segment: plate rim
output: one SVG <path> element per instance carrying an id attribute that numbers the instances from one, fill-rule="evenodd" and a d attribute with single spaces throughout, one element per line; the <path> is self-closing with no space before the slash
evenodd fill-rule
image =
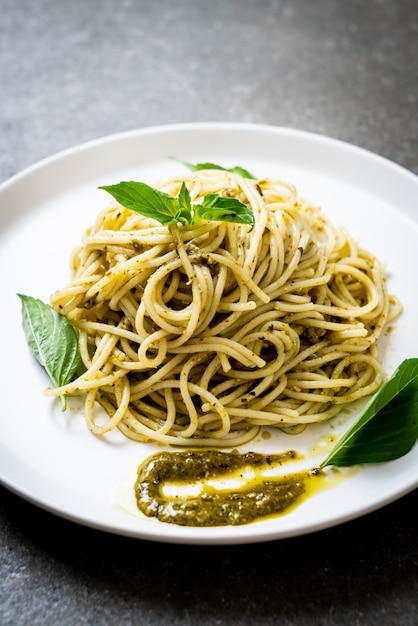
<path id="1" fill-rule="evenodd" d="M 269 133 L 281 134 L 310 139 L 319 143 L 330 144 L 358 152 L 359 155 L 374 159 L 384 165 L 398 169 L 400 174 L 410 177 L 412 181 L 418 178 L 418 174 L 399 163 L 385 156 L 364 147 L 359 144 L 355 144 L 335 136 L 326 135 L 316 131 L 264 123 L 250 122 L 196 121 L 194 122 L 183 122 L 132 128 L 85 140 L 81 142 L 56 151 L 26 166 L 1 182 L 0 191 L 31 173 L 40 169 L 56 161 L 98 146 L 140 136 L 144 136 L 162 133 L 201 130 L 223 129 L 237 131 L 259 131 Z"/>

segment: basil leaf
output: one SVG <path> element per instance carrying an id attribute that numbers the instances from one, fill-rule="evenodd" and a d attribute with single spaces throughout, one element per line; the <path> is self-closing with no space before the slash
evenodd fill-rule
<path id="1" fill-rule="evenodd" d="M 184 181 L 183 180 L 181 187 L 178 197 L 178 201 L 182 208 L 187 211 L 188 211 L 190 215 L 192 211 L 190 195 L 186 185 Z"/>
<path id="2" fill-rule="evenodd" d="M 415 444 L 418 438 L 418 357 L 404 360 L 391 377 L 371 399 L 358 419 L 339 441 L 321 465 L 348 466 L 357 464 L 386 462 L 400 457 L 408 453 Z"/>
<path id="3" fill-rule="evenodd" d="M 77 333 L 65 317 L 57 312 L 49 305 L 40 300 L 21 294 L 17 294 L 21 300 L 22 306 L 22 323 L 28 345 L 38 362 L 44 367 L 55 386 L 59 387 L 72 381 L 81 361 L 79 350 Z M 62 409 L 66 409 L 66 397 L 62 396 Z"/>
<path id="4" fill-rule="evenodd" d="M 117 184 L 98 187 L 109 193 L 124 207 L 139 213 L 144 216 L 157 220 L 163 225 L 174 224 L 181 222 L 186 224 L 191 222 L 191 214 L 182 206 L 177 198 L 156 189 L 142 182 L 128 181 L 123 181 Z"/>
<path id="5" fill-rule="evenodd" d="M 239 166 L 235 166 L 230 168 L 226 168 L 220 165 L 214 163 L 208 162 L 204 162 L 195 164 L 177 159 L 179 162 L 183 163 L 186 167 L 192 171 L 197 171 L 210 169 L 215 170 L 220 170 L 238 174 L 245 178 L 256 180 L 258 178 L 247 170 Z"/>
<path id="6" fill-rule="evenodd" d="M 252 211 L 246 205 L 235 198 L 222 197 L 217 194 L 207 194 L 204 198 L 201 204 L 194 206 L 194 216 L 200 219 L 248 224 L 254 226 L 254 216 Z"/>
<path id="7" fill-rule="evenodd" d="M 208 194 L 203 200 L 202 204 L 196 204 L 192 206 L 189 192 L 183 180 L 178 198 L 160 191 L 141 182 L 127 181 L 112 185 L 99 187 L 112 195 L 122 206 L 158 221 L 164 225 L 176 224 L 180 222 L 185 225 L 194 223 L 200 219 L 248 224 L 254 226 L 254 217 L 252 211 L 237 199 L 224 197 L 217 194 Z"/>

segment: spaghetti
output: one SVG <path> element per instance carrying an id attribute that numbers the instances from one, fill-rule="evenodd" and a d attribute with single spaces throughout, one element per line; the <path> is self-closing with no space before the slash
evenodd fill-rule
<path id="1" fill-rule="evenodd" d="M 222 170 L 205 170 L 164 182 L 157 188 L 176 197 L 184 180 L 193 202 L 198 204 L 208 192 L 239 199 L 252 209 L 255 221 L 252 231 L 246 225 L 204 220 L 192 225 L 167 227 L 112 202 L 99 216 L 71 257 L 71 284 L 51 296 L 51 304 L 77 328 L 85 371 L 74 381 L 62 387 L 46 391 L 49 395 L 76 394 L 85 395 L 85 417 L 91 432 L 101 435 L 117 427 L 130 439 L 188 446 L 236 446 L 251 440 L 262 426 L 297 430 L 306 424 L 327 420 L 351 402 L 374 392 L 384 382 L 375 344 L 389 322 L 401 312 L 396 298 L 388 295 L 383 267 L 374 256 L 360 248 L 344 230 L 334 228 L 319 208 L 298 197 L 295 187 L 284 182 L 266 179 L 255 181 Z M 96 401 L 104 407 L 107 417 L 97 416 Z"/>

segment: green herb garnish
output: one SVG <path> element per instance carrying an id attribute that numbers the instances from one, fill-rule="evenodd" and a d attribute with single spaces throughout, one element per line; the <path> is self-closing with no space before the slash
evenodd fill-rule
<path id="1" fill-rule="evenodd" d="M 174 225 L 180 223 L 184 225 L 194 224 L 200 220 L 209 220 L 247 224 L 253 227 L 254 223 L 253 211 L 237 199 L 224 197 L 217 194 L 209 194 L 204 197 L 201 204 L 191 204 L 190 194 L 184 182 L 183 182 L 177 198 L 154 188 L 142 182 L 125 181 L 112 185 L 99 187 L 112 195 L 121 205 L 142 215 L 156 220 L 165 225 Z"/>
<path id="2" fill-rule="evenodd" d="M 391 377 L 371 399 L 358 419 L 343 436 L 320 466 L 322 468 L 329 465 L 340 466 L 348 466 L 366 463 L 376 463 L 385 462 L 399 458 L 409 452 L 417 441 L 418 435 L 418 358 L 405 359 Z"/>
<path id="3" fill-rule="evenodd" d="M 77 334 L 75 330 L 64 316 L 59 314 L 49 305 L 39 300 L 26 295 L 18 294 L 22 304 L 22 323 L 28 345 L 35 357 L 47 372 L 55 386 L 59 387 L 72 381 L 81 361 L 79 351 Z M 62 396 L 62 410 L 66 409 L 66 396 Z"/>
<path id="4" fill-rule="evenodd" d="M 184 165 L 192 171 L 197 171 L 210 169 L 215 170 L 220 170 L 238 174 L 245 178 L 256 180 L 258 178 L 247 170 L 239 166 L 235 166 L 230 168 L 227 168 L 217 164 L 209 162 L 205 162 L 193 164 L 189 162 L 178 159 L 175 159 Z"/>

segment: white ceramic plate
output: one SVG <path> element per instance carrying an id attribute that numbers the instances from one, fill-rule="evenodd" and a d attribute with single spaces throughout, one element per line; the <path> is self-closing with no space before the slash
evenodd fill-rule
<path id="1" fill-rule="evenodd" d="M 404 313 L 382 348 L 383 366 L 389 375 L 404 358 L 418 356 L 418 334 L 416 329 L 418 246 L 418 177 L 385 159 L 345 143 L 304 132 L 258 125 L 206 123 L 145 129 L 101 139 L 58 154 L 17 175 L 0 187 L 0 258 L 2 293 L 0 312 L 1 349 L 0 374 L 2 402 L 0 417 L 0 476 L 4 486 L 47 510 L 80 523 L 118 534 L 159 541 L 210 544 L 245 543 L 281 538 L 317 531 L 360 516 L 402 496 L 417 486 L 418 446 L 404 457 L 391 463 L 368 466 L 335 487 L 311 497 L 287 515 L 240 527 L 187 528 L 161 523 L 135 512 L 132 489 L 139 463 L 157 448 L 126 441 L 117 432 L 105 440 L 89 434 L 80 411 L 71 402 L 72 410 L 62 413 L 58 404 L 41 395 L 49 380 L 28 351 L 21 327 L 20 303 L 15 293 L 24 293 L 48 301 L 49 294 L 66 283 L 69 277 L 68 261 L 70 253 L 109 198 L 96 187 L 132 178 L 151 183 L 185 169 L 170 156 L 193 162 L 212 161 L 228 167 L 239 164 L 260 176 L 274 176 L 294 183 L 301 194 L 321 206 L 332 222 L 344 225 L 364 246 L 388 264 L 389 290 L 402 300 Z M 246 447 L 263 451 L 295 449 L 305 452 L 330 430 L 329 424 L 292 437 L 279 432 L 270 441 L 259 439 Z M 312 463 L 318 465 L 318 453 Z"/>

